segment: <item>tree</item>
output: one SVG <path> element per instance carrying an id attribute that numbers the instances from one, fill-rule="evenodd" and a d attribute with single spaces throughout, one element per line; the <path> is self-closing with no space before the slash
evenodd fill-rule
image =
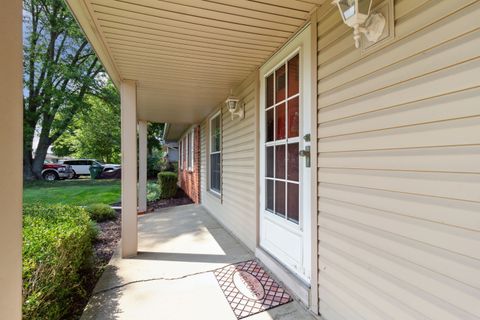
<path id="1" fill-rule="evenodd" d="M 74 117 L 78 112 L 87 108 L 90 103 L 86 96 L 98 96 L 108 101 L 111 97 L 105 90 L 108 80 L 98 59 L 79 28 L 76 22 L 63 1 L 59 0 L 24 0 L 24 147 L 24 179 L 30 179 L 41 178 L 42 168 L 49 146 L 57 140 L 70 125 Z M 39 141 L 34 158 L 32 152 L 35 129 L 39 130 Z"/>
<path id="2" fill-rule="evenodd" d="M 165 127 L 165 123 L 148 123 L 147 139 L 147 143 L 148 153 L 151 156 L 155 149 L 156 150 L 161 151 L 161 150 L 163 146 L 163 142 L 162 140 Z"/>
<path id="3" fill-rule="evenodd" d="M 120 129 L 120 109 L 118 104 L 109 104 L 94 96 L 88 96 L 86 100 L 90 104 L 90 108 L 77 113 L 70 125 L 60 137 L 53 144 L 53 151 L 58 156 L 71 156 L 79 158 L 94 158 L 106 163 L 120 163 L 121 134 Z"/>

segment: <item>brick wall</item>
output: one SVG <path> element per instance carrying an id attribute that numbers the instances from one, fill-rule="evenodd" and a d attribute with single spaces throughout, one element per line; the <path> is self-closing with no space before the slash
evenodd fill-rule
<path id="1" fill-rule="evenodd" d="M 179 157 L 179 164 L 178 168 L 179 184 L 181 188 L 195 203 L 200 204 L 200 127 L 198 126 L 193 129 L 195 133 L 194 134 L 194 155 L 193 166 L 191 170 L 189 170 L 187 161 L 188 157 L 187 154 L 188 150 L 187 146 L 188 140 L 187 138 L 190 131 L 182 138 L 182 147 L 178 151 L 183 152 L 183 156 Z M 180 165 L 180 158 L 183 163 L 183 169 Z M 180 140 L 179 142 L 179 148 L 180 146 Z"/>

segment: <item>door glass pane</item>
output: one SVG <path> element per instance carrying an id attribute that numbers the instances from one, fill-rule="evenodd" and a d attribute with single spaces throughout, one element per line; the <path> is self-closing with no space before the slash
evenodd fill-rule
<path id="1" fill-rule="evenodd" d="M 275 181 L 275 213 L 281 216 L 285 217 L 285 182 L 281 181 Z"/>
<path id="2" fill-rule="evenodd" d="M 288 65 L 288 97 L 290 97 L 298 93 L 299 91 L 299 55 L 297 54 L 296 56 L 289 60 Z"/>
<path id="3" fill-rule="evenodd" d="M 221 132 L 220 119 L 220 115 L 217 115 L 211 122 L 211 152 L 216 152 L 220 151 L 221 145 L 220 147 L 221 141 Z M 188 139 L 186 143 L 186 147 L 191 145 L 188 141 L 191 138 L 188 135 Z"/>
<path id="4" fill-rule="evenodd" d="M 269 76 L 266 81 L 266 104 L 267 108 L 273 105 L 274 103 L 274 76 L 273 74 Z"/>
<path id="5" fill-rule="evenodd" d="M 285 103 L 284 103 L 275 107 L 276 111 L 276 140 L 280 140 L 285 139 L 286 135 L 285 133 L 286 129 L 285 108 Z"/>
<path id="6" fill-rule="evenodd" d="M 266 137 L 265 142 L 265 205 L 266 209 L 294 223 L 299 224 L 299 214 L 300 166 L 299 151 L 300 147 L 298 139 L 300 135 L 300 108 L 299 104 L 300 82 L 300 66 L 299 53 L 286 61 L 272 74 L 265 78 L 266 83 L 265 102 L 266 107 L 265 124 Z"/>
<path id="7" fill-rule="evenodd" d="M 266 147 L 266 176 L 269 177 L 274 177 L 273 172 L 274 174 L 274 147 L 272 146 L 268 147 Z"/>
<path id="8" fill-rule="evenodd" d="M 287 216 L 288 220 L 298 223 L 299 221 L 299 185 L 297 184 L 292 183 L 288 183 L 287 190 L 288 195 L 287 204 L 288 208 L 287 209 Z"/>
<path id="9" fill-rule="evenodd" d="M 266 209 L 272 212 L 274 212 L 274 181 L 272 180 L 266 180 Z"/>
<path id="10" fill-rule="evenodd" d="M 276 86 L 275 103 L 279 103 L 281 101 L 285 99 L 286 74 L 285 69 L 285 64 L 275 71 L 275 80 L 276 78 L 275 84 Z"/>
<path id="11" fill-rule="evenodd" d="M 269 142 L 274 140 L 274 107 L 266 112 L 266 141 Z"/>
<path id="12" fill-rule="evenodd" d="M 286 151 L 285 149 L 285 145 L 280 145 L 276 146 L 275 167 L 275 177 L 278 179 L 285 179 L 285 156 Z"/>
<path id="13" fill-rule="evenodd" d="M 297 181 L 299 180 L 299 144 L 297 143 L 291 143 L 293 144 L 288 144 L 288 156 L 287 169 L 288 173 L 287 174 L 287 178 L 288 180 Z"/>
<path id="14" fill-rule="evenodd" d="M 293 99 L 288 101 L 288 137 L 290 138 L 299 136 L 299 98 L 297 97 Z"/>

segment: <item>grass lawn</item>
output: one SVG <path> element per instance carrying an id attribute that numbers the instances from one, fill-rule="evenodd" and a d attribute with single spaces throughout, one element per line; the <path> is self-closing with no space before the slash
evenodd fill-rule
<path id="1" fill-rule="evenodd" d="M 121 191 L 120 180 L 101 180 L 80 179 L 76 180 L 63 180 L 50 182 L 44 181 L 25 182 L 24 187 L 23 198 L 24 204 L 38 203 L 57 204 L 64 204 L 84 206 L 95 203 L 113 204 L 120 201 Z"/>

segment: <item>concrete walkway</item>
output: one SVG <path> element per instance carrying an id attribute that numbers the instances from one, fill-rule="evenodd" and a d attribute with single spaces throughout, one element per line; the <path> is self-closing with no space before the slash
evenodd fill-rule
<path id="1" fill-rule="evenodd" d="M 162 210 L 139 217 L 139 253 L 137 257 L 129 259 L 120 259 L 118 249 L 94 290 L 94 294 L 84 312 L 82 319 L 125 319 L 134 320 L 138 319 L 185 320 L 189 319 L 210 320 L 235 320 L 236 318 L 220 288 L 214 274 L 209 271 L 234 263 L 252 259 L 252 253 L 225 231 L 201 206 L 187 205 Z M 288 320 L 314 319 L 300 304 L 295 301 L 244 319 L 251 320 L 281 319 Z"/>

